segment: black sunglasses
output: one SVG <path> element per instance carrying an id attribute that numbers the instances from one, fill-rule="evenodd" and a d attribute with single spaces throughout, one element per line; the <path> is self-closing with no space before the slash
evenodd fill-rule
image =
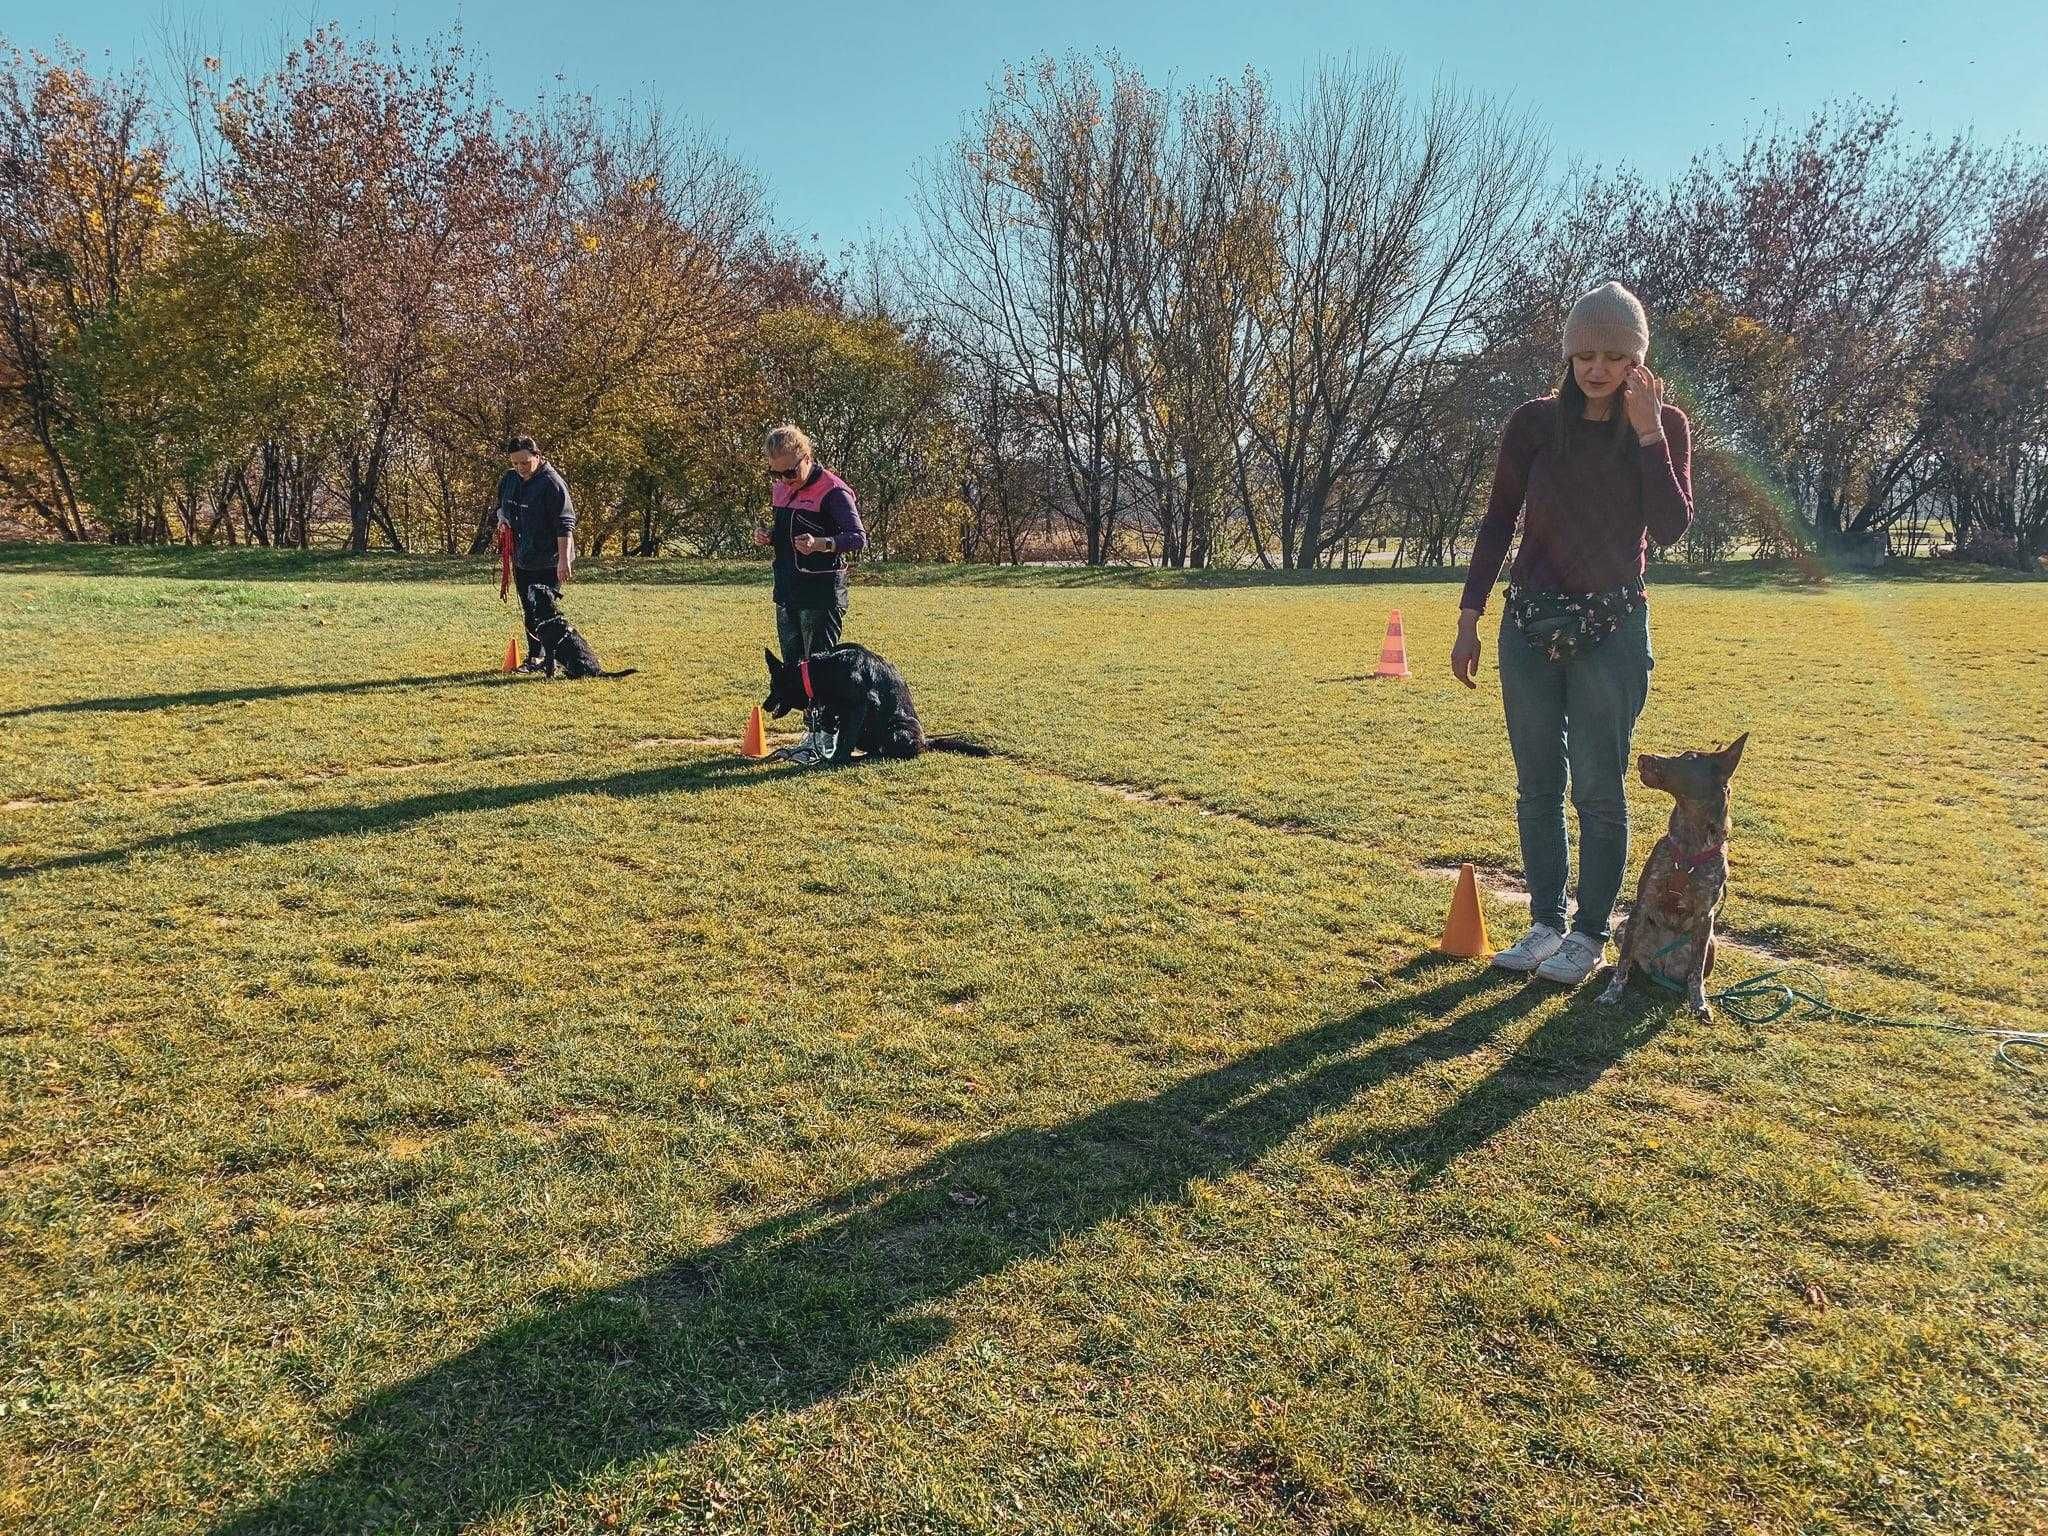
<path id="1" fill-rule="evenodd" d="M 799 477 L 800 470 L 795 468 L 786 470 L 772 469 L 767 471 L 769 478 L 777 480 L 793 480 Z"/>

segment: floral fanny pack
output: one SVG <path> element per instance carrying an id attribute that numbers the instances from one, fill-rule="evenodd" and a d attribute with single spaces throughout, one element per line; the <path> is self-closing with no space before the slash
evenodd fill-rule
<path id="1" fill-rule="evenodd" d="M 1555 664 L 1599 646 L 1647 601 L 1641 585 L 1629 584 L 1598 592 L 1580 594 L 1509 586 L 1505 613 L 1529 645 Z"/>

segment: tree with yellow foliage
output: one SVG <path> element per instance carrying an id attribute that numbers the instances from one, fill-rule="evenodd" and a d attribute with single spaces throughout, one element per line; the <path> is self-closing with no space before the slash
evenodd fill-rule
<path id="1" fill-rule="evenodd" d="M 81 427 L 79 405 L 68 390 L 63 361 L 83 331 L 116 306 L 168 238 L 170 181 L 165 144 L 140 78 L 95 80 L 75 51 L 52 56 L 0 48 L 0 495 L 24 509 L 52 533 L 71 541 L 105 534 L 64 447 Z"/>

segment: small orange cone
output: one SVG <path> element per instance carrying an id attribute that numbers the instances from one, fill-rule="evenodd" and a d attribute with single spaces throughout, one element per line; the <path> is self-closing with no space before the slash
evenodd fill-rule
<path id="1" fill-rule="evenodd" d="M 759 705 L 753 707 L 742 735 L 741 752 L 743 756 L 755 759 L 766 758 L 769 754 L 763 717 Z"/>
<path id="2" fill-rule="evenodd" d="M 1405 678 L 1411 676 L 1405 654 L 1405 642 L 1401 613 L 1397 610 L 1390 613 L 1379 662 L 1375 676 Z"/>
<path id="3" fill-rule="evenodd" d="M 519 648 L 519 637 L 516 635 L 508 641 L 506 651 L 501 670 L 508 672 L 515 672 L 519 670 L 521 663 Z"/>
<path id="4" fill-rule="evenodd" d="M 1460 868 L 1457 888 L 1438 949 L 1442 954 L 1465 958 L 1488 958 L 1493 954 L 1479 901 L 1475 870 L 1471 863 L 1463 863 Z"/>

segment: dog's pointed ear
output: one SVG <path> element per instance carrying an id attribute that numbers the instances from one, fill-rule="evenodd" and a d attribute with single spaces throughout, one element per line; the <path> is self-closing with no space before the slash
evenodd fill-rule
<path id="1" fill-rule="evenodd" d="M 1724 781 L 1731 778 L 1735 772 L 1743 753 L 1749 733 L 1745 732 L 1717 754 L 1716 758 L 1719 775 Z"/>
<path id="2" fill-rule="evenodd" d="M 781 662 L 773 651 L 764 648 L 764 656 L 771 681 L 776 679 L 780 676 Z"/>

